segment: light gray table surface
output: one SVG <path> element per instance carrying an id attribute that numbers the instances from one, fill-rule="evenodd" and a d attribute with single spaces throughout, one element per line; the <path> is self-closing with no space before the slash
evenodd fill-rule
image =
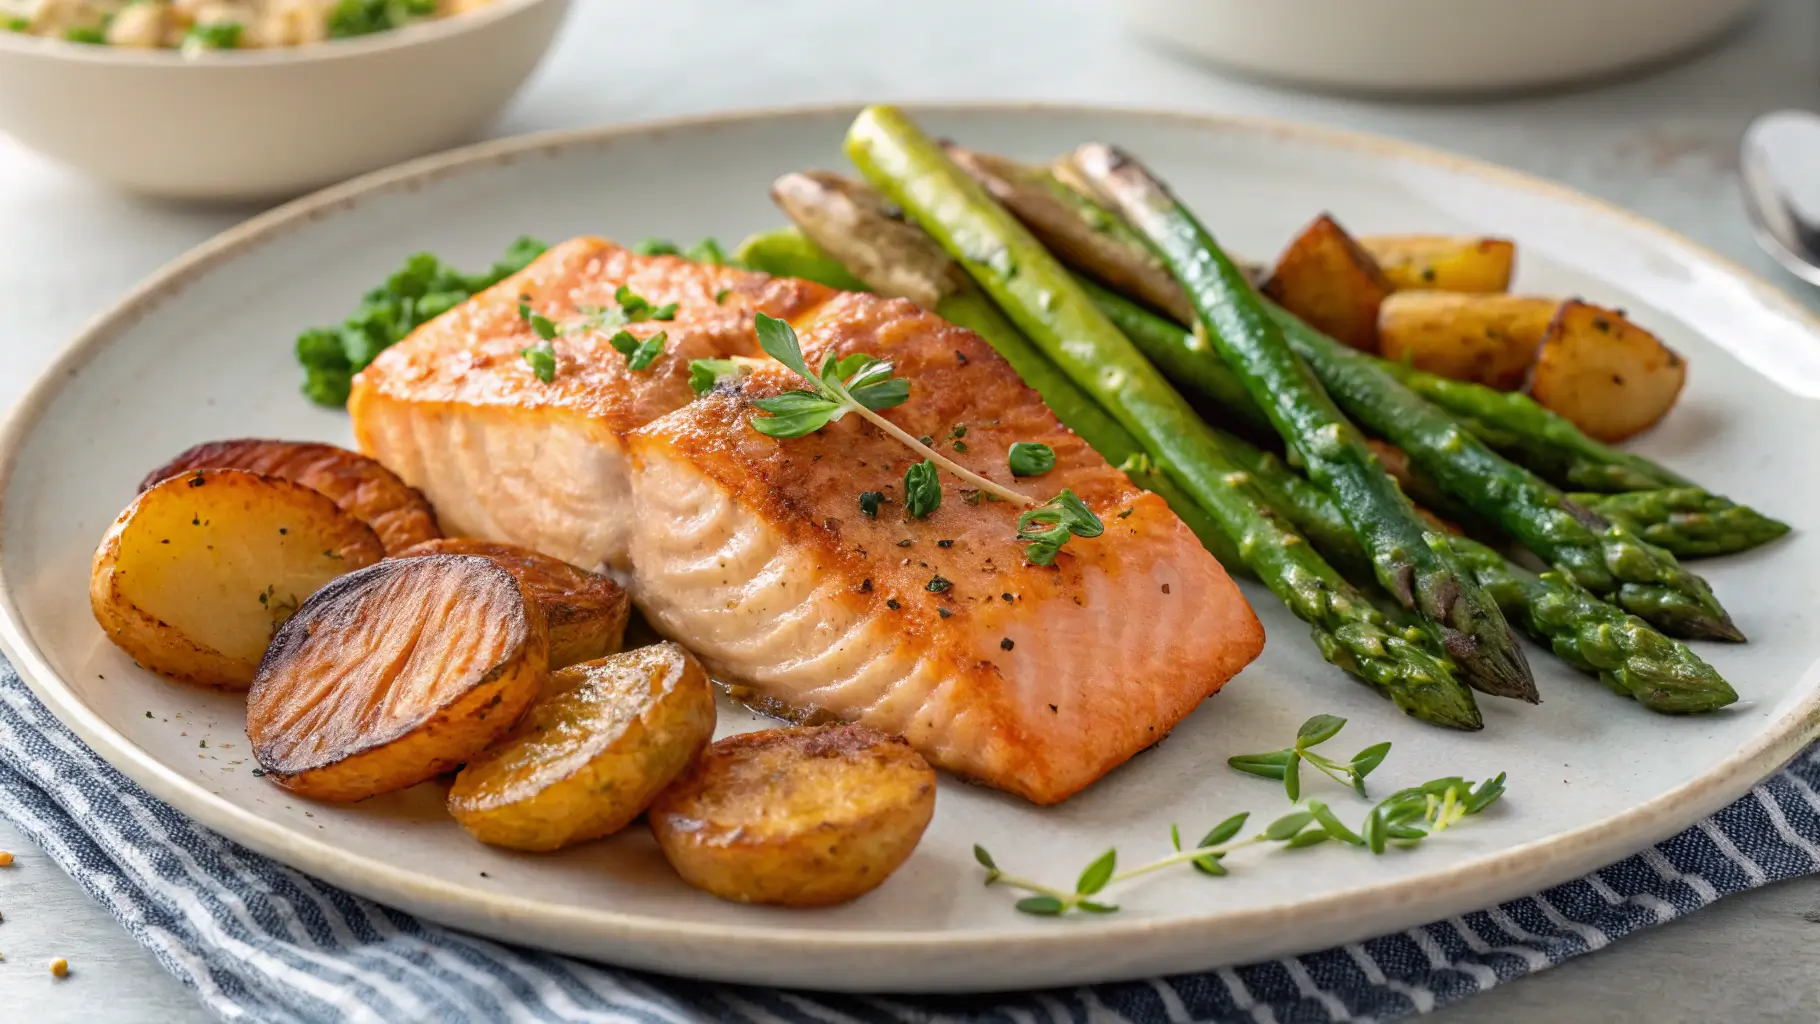
<path id="1" fill-rule="evenodd" d="M 1269 115 L 1383 133 L 1462 152 L 1563 181 L 1671 226 L 1764 274 L 1820 309 L 1820 301 L 1753 248 L 1737 197 L 1736 141 L 1751 115 L 1777 106 L 1820 108 L 1820 5 L 1811 0 L 1771 0 L 1752 21 L 1707 51 L 1660 70 L 1585 89 L 1478 103 L 1372 101 L 1310 95 L 1224 78 L 1130 38 L 1105 0 L 931 0 L 891 5 L 820 0 L 618 2 L 575 0 L 576 10 L 555 53 L 491 133 L 502 135 L 745 107 L 881 99 L 1039 99 Z M 1435 1014 L 1449 1024 L 1497 1021 L 1820 1021 L 1820 881 L 1808 879 L 1759 890 Z M 183 209 L 119 196 L 35 157 L 0 135 L 0 408 L 14 400 L 77 327 L 162 263 L 253 211 Z M 109 916 L 11 826 L 0 820 L 0 847 L 18 857 L 0 876 L 0 1020 L 42 1024 L 189 1024 L 209 1017 Z M 45 965 L 59 955 L 71 963 L 70 977 L 55 982 Z"/>

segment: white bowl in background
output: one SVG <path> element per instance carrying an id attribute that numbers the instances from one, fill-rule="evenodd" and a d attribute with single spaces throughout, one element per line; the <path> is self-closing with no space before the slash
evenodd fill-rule
<path id="1" fill-rule="evenodd" d="M 1536 87 L 1595 77 L 1661 60 L 1716 37 L 1754 7 L 1757 0 L 1123 0 L 1129 18 L 1142 33 L 1163 44 L 1209 60 L 1237 72 L 1330 89 L 1414 93 L 1484 93 Z"/>
<path id="2" fill-rule="evenodd" d="M 173 50 L 128 50 L 0 32 L 0 130 L 55 160 L 134 192 L 168 198 L 216 201 L 264 200 L 296 195 L 348 177 L 466 141 L 501 111 L 551 46 L 570 0 L 497 0 L 478 11 L 364 37 L 287 48 L 218 52 L 191 59 Z"/>

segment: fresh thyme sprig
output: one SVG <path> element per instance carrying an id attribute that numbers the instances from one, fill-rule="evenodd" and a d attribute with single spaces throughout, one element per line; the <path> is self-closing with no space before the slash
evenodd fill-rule
<path id="1" fill-rule="evenodd" d="M 755 407 L 772 415 L 753 418 L 752 425 L 762 433 L 779 438 L 795 438 L 815 431 L 854 412 L 942 469 L 980 489 L 1028 507 L 1038 502 L 964 468 L 877 413 L 905 402 L 909 394 L 909 382 L 894 376 L 891 362 L 856 353 L 839 360 L 830 352 L 818 374 L 807 365 L 795 332 L 787 322 L 759 313 L 754 320 L 761 349 L 809 383 L 809 390 L 792 391 L 770 398 L 754 400 Z"/>
<path id="2" fill-rule="evenodd" d="M 1360 751 L 1348 763 L 1342 764 L 1315 752 L 1312 748 L 1334 737 L 1346 724 L 1346 719 L 1324 714 L 1309 718 L 1299 729 L 1293 747 L 1262 754 L 1241 755 L 1228 758 L 1229 766 L 1242 772 L 1283 782 L 1291 802 L 1299 800 L 1301 789 L 1300 767 L 1304 762 L 1344 785 L 1349 785 L 1362 796 L 1366 795 L 1364 778 L 1381 764 L 1391 749 L 1390 742 L 1375 744 Z"/>
<path id="3" fill-rule="evenodd" d="M 1177 864 L 1187 863 L 1200 873 L 1216 877 L 1230 874 L 1224 859 L 1239 848 L 1273 842 L 1287 849 L 1300 849 L 1333 841 L 1382 855 L 1392 846 L 1410 847 L 1486 809 L 1503 796 L 1506 776 L 1502 774 L 1477 784 L 1460 777 L 1445 777 L 1399 791 L 1372 807 L 1358 830 L 1348 827 L 1326 803 L 1311 800 L 1252 835 L 1237 839 L 1250 813 L 1235 814 L 1212 828 L 1196 845 L 1184 850 L 1178 826 L 1170 826 L 1172 854 L 1123 872 L 1117 871 L 1117 849 L 1109 849 L 1082 870 L 1072 893 L 1003 871 L 984 847 L 975 844 L 975 858 L 986 871 L 985 885 L 1003 884 L 1032 894 L 1015 903 L 1017 911 L 1040 916 L 1056 916 L 1075 911 L 1111 914 L 1119 906 L 1097 898 L 1108 886 Z M 1277 754 L 1299 754 L 1297 759 L 1281 758 L 1284 771 L 1282 778 L 1295 774 L 1290 765 L 1309 758 L 1307 748 L 1332 738 L 1346 722 L 1332 715 L 1317 715 L 1302 726 L 1296 747 L 1270 755 L 1253 755 L 1250 761 L 1264 768 L 1276 765 Z M 1362 794 L 1364 776 L 1385 759 L 1390 743 L 1370 746 L 1341 771 Z M 1361 758 L 1369 765 L 1359 770 Z"/>

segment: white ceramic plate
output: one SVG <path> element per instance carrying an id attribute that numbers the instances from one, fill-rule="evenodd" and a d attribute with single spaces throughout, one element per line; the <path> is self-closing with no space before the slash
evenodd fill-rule
<path id="1" fill-rule="evenodd" d="M 518 233 L 735 238 L 779 223 L 765 190 L 778 172 L 844 164 L 838 148 L 849 110 L 763 114 L 505 141 L 385 171 L 274 212 L 201 247 L 147 283 L 78 338 L 21 405 L 6 432 L 0 495 L 0 640 L 36 693 L 105 757 L 180 810 L 251 847 L 359 893 L 477 933 L 645 968 L 738 981 L 857 990 L 956 991 L 1064 984 L 1194 969 L 1329 945 L 1477 909 L 1599 867 L 1683 827 L 1739 795 L 1816 733 L 1820 556 L 1820 336 L 1787 299 L 1690 243 L 1608 207 L 1512 173 L 1388 142 L 1274 124 L 1107 111 L 980 107 L 923 111 L 929 130 L 1032 159 L 1093 138 L 1122 143 L 1154 163 L 1237 251 L 1269 255 L 1314 213 L 1330 209 L 1357 231 L 1500 232 L 1520 239 L 1524 291 L 1585 295 L 1629 309 L 1692 359 L 1691 386 L 1676 412 L 1638 446 L 1695 477 L 1794 522 L 1795 536 L 1746 556 L 1701 564 L 1753 644 L 1701 649 L 1746 697 L 1726 713 L 1682 720 L 1655 716 L 1537 652 L 1541 707 L 1484 699 L 1485 731 L 1467 736 L 1415 724 L 1317 658 L 1303 627 L 1260 589 L 1249 590 L 1271 636 L 1266 655 L 1162 743 L 1063 806 L 1041 810 L 988 790 L 943 783 L 935 822 L 912 860 L 877 892 L 844 907 L 808 913 L 733 906 L 682 886 L 641 829 L 554 856 L 519 856 L 475 844 L 446 817 L 432 785 L 347 808 L 299 801 L 252 775 L 239 699 L 164 682 L 136 668 L 104 640 L 86 605 L 90 552 L 143 473 L 196 440 L 250 435 L 349 440 L 346 418 L 299 398 L 290 340 L 301 326 L 338 321 L 360 293 L 418 248 L 481 267 Z M 1333 745 L 1348 753 L 1378 739 L 1397 745 L 1372 782 L 1383 791 L 1446 774 L 1511 775 L 1505 804 L 1411 853 L 1375 857 L 1340 847 L 1235 854 L 1229 879 L 1171 870 L 1121 888 L 1117 915 L 1063 920 L 1019 916 L 1004 889 L 982 889 L 970 847 L 983 842 L 1006 867 L 1063 884 L 1109 845 L 1131 863 L 1166 851 L 1171 822 L 1193 836 L 1239 809 L 1273 816 L 1286 808 L 1279 788 L 1224 768 L 1227 755 L 1277 747 L 1317 711 L 1353 720 Z M 1357 822 L 1367 805 L 1321 780 L 1307 787 Z M 724 730 L 756 727 L 750 714 L 727 707 Z"/>

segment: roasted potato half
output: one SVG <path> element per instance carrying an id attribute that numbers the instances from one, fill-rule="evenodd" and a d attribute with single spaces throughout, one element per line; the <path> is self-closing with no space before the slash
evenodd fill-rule
<path id="1" fill-rule="evenodd" d="M 198 470 L 168 479 L 139 494 L 110 527 L 93 556 L 90 587 L 91 609 L 110 640 L 148 669 L 171 678 L 228 689 L 245 689 L 253 680 L 263 654 L 280 626 L 318 589 L 340 575 L 378 562 L 384 552 L 373 530 L 318 492 L 285 480 L 234 470 Z"/>
<path id="2" fill-rule="evenodd" d="M 1549 325 L 1530 375 L 1529 392 L 1536 401 L 1565 417 L 1590 436 L 1605 442 L 1620 442 L 1654 425 L 1672 408 L 1686 380 L 1686 361 L 1647 330 L 1633 324 L 1621 313 L 1575 300 L 1563 304 Z"/>
<path id="3" fill-rule="evenodd" d="M 547 632 L 540 608 L 515 577 L 490 560 L 472 556 L 440 555 L 384 561 L 340 578 L 310 597 L 272 641 L 247 698 L 247 731 L 261 769 L 278 785 L 314 799 L 349 802 L 410 786 L 459 767 L 506 733 L 547 682 Z"/>
<path id="4" fill-rule="evenodd" d="M 1411 235 L 1361 236 L 1357 241 L 1375 260 L 1393 286 L 1399 290 L 1431 290 L 1468 293 L 1494 293 L 1507 291 L 1513 274 L 1516 254 L 1515 244 L 1507 239 L 1475 236 Z"/>
<path id="5" fill-rule="evenodd" d="M 730 901 L 801 907 L 832 905 L 856 898 L 878 886 L 908 858 L 934 814 L 936 774 L 905 740 L 858 725 L 831 725 L 740 734 L 715 742 L 683 777 L 659 796 L 648 812 L 650 826 L 667 859 L 686 883 Z"/>
<path id="6" fill-rule="evenodd" d="M 1506 391 L 1521 387 L 1549 325 L 1561 304 L 1561 300 L 1497 294 L 1461 294 L 1431 291 L 1408 291 L 1392 294 L 1382 304 L 1379 315 L 1379 352 L 1384 358 L 1406 363 L 1429 372 Z"/>
<path id="7" fill-rule="evenodd" d="M 661 643 L 563 669 L 553 674 L 549 685 L 513 732 L 461 769 L 448 796 L 448 809 L 461 825 L 483 843 L 530 851 L 548 851 L 616 832 L 634 820 L 664 788 L 673 783 L 712 739 L 716 719 L 714 691 L 704 670 L 692 655 L 674 643 Z"/>
<path id="8" fill-rule="evenodd" d="M 578 568 L 525 547 L 470 538 L 442 538 L 421 543 L 399 553 L 400 558 L 442 554 L 474 555 L 492 560 L 517 577 L 543 610 L 550 636 L 549 662 L 552 670 L 599 658 L 619 650 L 630 611 L 627 593 L 610 578 Z"/>
<path id="9" fill-rule="evenodd" d="M 1379 306 L 1395 288 L 1374 260 L 1331 216 L 1323 214 L 1300 233 L 1282 254 L 1261 291 L 1300 318 L 1350 347 L 1370 352 L 1377 351 Z"/>
<path id="10" fill-rule="evenodd" d="M 320 492 L 344 510 L 371 526 L 390 555 L 441 534 L 434 512 L 425 497 L 373 458 L 328 444 L 257 439 L 239 439 L 198 444 L 146 476 L 139 489 L 145 490 L 167 478 L 200 468 L 239 469 L 287 480 Z"/>

